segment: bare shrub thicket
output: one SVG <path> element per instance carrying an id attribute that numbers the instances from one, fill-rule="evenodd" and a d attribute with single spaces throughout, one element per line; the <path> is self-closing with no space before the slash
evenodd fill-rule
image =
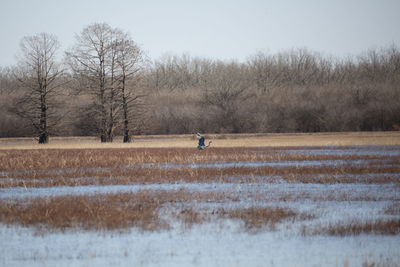
<path id="1" fill-rule="evenodd" d="M 123 135 L 127 142 L 131 134 L 175 134 L 200 132 L 217 133 L 292 132 L 303 132 L 400 130 L 400 50 L 395 46 L 372 50 L 350 58 L 342 59 L 330 57 L 304 49 L 298 49 L 275 54 L 259 53 L 250 56 L 246 62 L 222 61 L 204 58 L 194 58 L 187 55 L 166 55 L 145 66 L 141 51 L 126 33 L 102 24 L 93 24 L 85 29 L 77 39 L 76 46 L 66 55 L 70 60 L 69 83 L 63 90 L 87 93 L 77 94 L 63 100 L 67 105 L 70 115 L 62 126 L 63 135 L 98 135 L 104 141 L 112 141 L 114 135 Z M 27 121 L 17 119 L 8 109 L 1 105 L 3 115 L 0 119 L 1 136 L 29 136 L 33 131 L 24 127 Z M 10 92 L 19 86 L 7 67 L 0 71 L 0 102 L 7 105 Z M 97 46 L 104 49 L 104 54 L 90 54 Z M 95 36 L 98 42 L 95 47 L 91 42 Z"/>
<path id="2" fill-rule="evenodd" d="M 7 111 L 12 107 L 16 94 L 17 83 L 17 79 L 13 76 L 14 68 L 5 68 L 0 67 L 0 114 L 2 115 L 0 118 L 0 136 L 3 137 L 20 136 L 24 136 L 28 135 L 33 136 L 34 134 L 33 130 L 28 130 L 24 127 L 28 123 L 27 121 L 21 122 L 21 119 L 14 114 Z"/>
<path id="3" fill-rule="evenodd" d="M 153 113 L 151 132 L 159 133 L 182 132 L 174 128 L 175 122 L 185 120 L 190 127 L 183 132 L 188 133 L 195 130 L 212 132 L 293 132 L 348 131 L 383 130 L 399 130 L 400 116 L 399 94 L 400 90 L 400 52 L 395 46 L 380 50 L 372 50 L 354 58 L 342 60 L 327 57 L 302 49 L 294 50 L 273 55 L 259 53 L 251 56 L 246 63 L 216 61 L 189 57 L 185 55 L 181 57 L 173 56 L 165 57 L 155 62 L 147 77 L 152 99 L 156 102 L 160 94 L 169 95 L 169 101 L 159 102 Z"/>

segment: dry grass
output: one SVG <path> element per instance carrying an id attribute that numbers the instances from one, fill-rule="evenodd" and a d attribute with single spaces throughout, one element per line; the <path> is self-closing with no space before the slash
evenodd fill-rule
<path id="1" fill-rule="evenodd" d="M 232 182 L 236 183 L 257 182 L 265 182 L 265 177 L 277 176 L 288 183 L 323 183 L 327 184 L 338 183 L 397 183 L 400 170 L 400 158 L 396 156 L 368 155 L 340 155 L 292 154 L 283 152 L 285 148 L 272 148 L 215 148 L 200 152 L 194 149 L 182 148 L 167 149 L 163 148 L 105 149 L 70 149 L 26 150 L 0 150 L 0 187 L 32 187 L 59 186 L 128 184 L 153 183 L 198 182 Z M 232 167 L 222 168 L 213 167 L 201 168 L 193 168 L 183 165 L 178 168 L 173 164 L 196 164 L 222 162 L 284 162 L 286 161 L 297 162 L 289 166 Z M 304 160 L 324 162 L 328 160 L 340 160 L 344 162 L 348 160 L 357 160 L 362 163 L 358 165 L 347 164 L 306 166 L 301 166 Z M 356 174 L 379 174 L 387 173 L 381 176 L 377 175 L 365 178 L 350 176 Z M 171 164 L 171 168 L 159 166 L 160 162 Z M 295 150 L 299 148 L 290 147 L 285 149 Z"/>
<path id="2" fill-rule="evenodd" d="M 373 184 L 398 183 L 399 180 L 400 166 L 375 166 L 363 165 L 361 166 L 320 166 L 256 167 L 258 168 L 246 167 L 212 168 L 192 168 L 188 167 L 176 168 L 142 167 L 126 168 L 119 167 L 102 169 L 87 169 L 83 168 L 71 169 L 65 172 L 40 171 L 36 171 L 8 173 L 0 175 L 0 188 L 15 187 L 37 187 L 60 186 L 103 185 L 128 184 L 147 184 L 191 182 L 212 183 L 217 182 L 240 183 L 264 183 L 269 182 L 273 183 L 275 179 L 268 179 L 268 177 L 278 177 L 281 181 L 285 181 L 289 183 L 317 183 L 324 184 L 347 183 L 366 183 Z M 372 176 L 367 176 L 370 174 L 377 174 Z M 386 175 L 378 175 L 384 173 Z"/>
<path id="3" fill-rule="evenodd" d="M 400 132 L 356 132 L 334 133 L 317 133 L 273 134 L 230 134 L 216 135 L 210 134 L 206 135 L 207 138 L 214 140 L 213 146 L 218 147 L 242 147 L 295 146 L 328 146 L 365 145 L 400 145 Z M 129 144 L 121 143 L 120 138 L 116 138 L 116 142 L 107 144 L 101 143 L 95 138 L 91 137 L 71 137 L 51 138 L 51 143 L 44 145 L 38 145 L 33 138 L 4 138 L 0 139 L 0 149 L 67 149 L 100 148 L 128 148 L 185 147 L 191 147 L 195 148 L 197 145 L 193 135 L 137 136 L 132 137 L 136 141 Z"/>
<path id="4" fill-rule="evenodd" d="M 182 148 L 176 148 L 172 149 L 160 148 L 102 149 L 73 149 L 23 150 L 0 150 L 0 170 L 4 171 L 17 170 L 37 170 L 75 168 L 111 167 L 145 163 L 189 163 L 222 162 L 259 161 L 270 161 L 274 162 L 287 161 L 309 161 L 313 160 L 317 161 L 336 160 L 387 160 L 387 157 L 376 155 L 322 155 L 281 153 L 287 149 L 295 150 L 300 148 L 291 147 L 285 148 L 247 148 L 215 148 L 200 152 L 196 149 Z M 392 157 L 393 160 L 399 160 L 399 157 Z M 312 149 L 320 149 L 320 147 L 315 147 Z M 339 149 L 346 149 L 346 147 L 342 147 Z"/>
<path id="5" fill-rule="evenodd" d="M 326 201 L 375 201 L 380 200 L 368 195 L 356 195 L 336 192 L 320 195 L 310 195 L 308 191 L 296 192 L 282 192 L 273 196 L 267 192 L 252 192 L 244 191 L 233 193 L 221 191 L 213 192 L 194 192 L 183 189 L 177 191 L 149 190 L 132 193 L 106 194 L 75 196 L 70 195 L 46 198 L 38 197 L 37 198 L 0 200 L 0 222 L 7 224 L 18 224 L 26 226 L 32 226 L 43 230 L 56 229 L 62 230 L 72 228 L 102 230 L 127 229 L 134 227 L 148 231 L 167 229 L 171 227 L 167 222 L 166 214 L 171 216 L 186 228 L 216 219 L 230 219 L 243 221 L 244 231 L 255 232 L 266 230 L 275 230 L 277 224 L 287 220 L 294 221 L 314 219 L 316 215 L 300 213 L 287 207 L 259 206 L 255 203 L 293 202 L 310 201 L 322 203 Z M 304 227 L 302 231 L 306 235 L 327 234 L 340 236 L 366 234 L 399 234 L 400 228 L 400 220 L 393 220 L 377 221 L 373 223 L 329 224 L 330 225 L 308 228 Z M 398 215 L 398 204 L 396 204 L 400 199 L 396 199 L 394 203 L 382 211 L 386 214 Z M 241 201 L 248 201 L 249 196 L 255 205 L 245 209 L 241 207 Z M 235 203 L 240 203 L 228 209 L 212 205 Z M 210 209 L 202 207 L 202 203 L 212 204 Z"/>
<path id="6" fill-rule="evenodd" d="M 335 154 L 292 153 L 286 150 L 304 149 L 304 147 L 285 146 L 292 140 L 306 146 L 311 144 L 311 139 L 315 139 L 313 144 L 330 144 L 334 137 L 342 144 L 349 144 L 356 139 L 361 143 L 369 139 L 368 144 L 397 144 L 400 135 L 396 133 L 351 133 L 347 134 L 291 135 L 257 135 L 209 136 L 217 143 L 216 147 L 202 151 L 196 149 L 196 140 L 191 136 L 172 136 L 160 141 L 160 137 L 149 137 L 130 144 L 98 144 L 93 142 L 93 149 L 77 149 L 78 140 L 73 138 L 66 143 L 52 144 L 35 149 L 20 146 L 16 149 L 10 145 L 0 144 L 0 187 L 27 187 L 132 184 L 187 183 L 273 183 L 277 182 L 296 183 L 343 184 L 350 183 L 399 184 L 400 157 L 381 154 L 364 155 Z M 145 230 L 167 229 L 171 227 L 162 216 L 166 214 L 173 217 L 187 228 L 214 219 L 230 219 L 242 221 L 246 231 L 255 232 L 265 229 L 274 230 L 277 224 L 285 220 L 300 220 L 311 217 L 286 208 L 258 207 L 268 203 L 310 201 L 314 203 L 328 201 L 393 201 L 382 213 L 386 216 L 399 216 L 399 197 L 394 195 L 384 196 L 373 194 L 353 194 L 347 191 L 334 191 L 321 194 L 305 190 L 278 193 L 261 190 L 244 189 L 237 193 L 218 191 L 209 192 L 177 191 L 149 191 L 133 193 L 81 196 L 69 196 L 0 201 L 0 221 L 7 224 L 18 224 L 47 229 L 81 228 L 86 229 L 127 229 L 135 227 Z M 363 234 L 399 234 L 399 220 L 378 220 L 373 223 L 332 224 L 315 229 L 304 229 L 309 234 L 350 235 Z M 288 162 L 296 162 L 290 166 L 226 167 L 193 168 L 189 165 L 221 162 Z M 223 209 L 218 205 L 248 203 L 249 199 L 257 203 L 256 207 Z M 340 160 L 341 164 L 301 165 L 305 161 L 322 162 Z M 218 204 L 214 210 L 198 209 L 198 204 Z M 185 145 L 190 144 L 191 148 L 173 146 L 182 140 Z M 355 147 L 328 147 L 342 151 Z M 316 146 L 305 148 L 309 150 L 326 149 Z M 280 144 L 285 147 L 269 147 L 273 144 Z M 350 160 L 360 163 L 345 163 Z M 158 164 L 168 163 L 170 167 Z"/>
<path id="7" fill-rule="evenodd" d="M 172 212 L 173 217 L 178 220 L 182 222 L 183 226 L 187 229 L 193 228 L 191 227 L 196 224 L 200 224 L 210 220 L 210 214 L 202 213 L 201 213 L 191 208 L 186 207 L 178 211 Z"/>
<path id="8" fill-rule="evenodd" d="M 194 193 L 183 190 L 174 192 L 164 191 L 143 191 L 136 193 L 81 195 L 76 196 L 72 195 L 59 196 L 46 198 L 39 197 L 20 200 L 14 199 L 4 200 L 0 200 L 0 222 L 7 224 L 18 224 L 26 226 L 33 226 L 37 228 L 52 229 L 82 228 L 83 229 L 103 229 L 110 230 L 137 227 L 143 230 L 169 229 L 169 224 L 159 216 L 161 208 L 177 205 L 183 209 L 172 214 L 179 215 L 175 217 L 187 224 L 200 223 L 202 219 L 196 212 L 184 207 L 183 205 L 191 202 L 212 201 L 229 201 L 229 197 L 227 197 L 223 194 L 201 193 L 200 192 Z"/>
<path id="9" fill-rule="evenodd" d="M 368 256 L 363 262 L 361 266 L 364 267 L 389 267 L 387 266 L 395 267 L 399 267 L 400 265 L 399 261 L 395 259 L 397 258 L 395 257 L 389 257 L 385 258 L 381 257 L 380 259 L 370 259 Z M 349 265 L 347 264 L 342 265 L 348 267 Z"/>
<path id="10" fill-rule="evenodd" d="M 154 198 L 150 197 L 145 194 L 109 194 L 111 195 L 81 196 L 67 196 L 47 198 L 37 198 L 21 201 L 0 201 L 0 222 L 7 224 L 20 224 L 26 226 L 33 226 L 46 229 L 53 228 L 62 229 L 71 228 L 94 229 L 120 229 L 132 227 L 138 227 L 144 230 L 155 230 L 168 226 L 159 218 L 158 211 L 161 204 Z"/>
<path id="11" fill-rule="evenodd" d="M 279 202 L 290 203 L 310 203 L 339 202 L 364 202 L 387 201 L 391 201 L 396 202 L 400 201 L 400 196 L 394 195 L 382 195 L 378 196 L 371 192 L 371 194 L 355 194 L 351 192 L 347 191 L 334 190 L 321 192 L 321 193 L 309 191 L 307 189 L 303 190 L 288 192 L 280 192 L 276 193 L 271 190 L 271 191 L 252 192 L 244 191 L 241 193 L 250 195 L 251 199 L 259 203 Z"/>
<path id="12" fill-rule="evenodd" d="M 80 227 L 84 229 L 113 229 L 137 226 L 147 230 L 154 229 L 161 225 L 158 221 L 158 212 L 159 204 L 152 199 L 143 199 L 132 201 L 132 195 L 121 194 L 122 195 L 89 196 L 68 196 L 56 197 L 48 199 L 44 198 L 37 198 L 22 203 L 18 202 L 1 203 L 1 221 L 8 224 L 17 223 L 27 226 L 32 226 L 64 229 L 67 228 Z"/>
<path id="13" fill-rule="evenodd" d="M 144 191 L 136 193 L 106 194 L 75 196 L 70 195 L 47 198 L 36 197 L 32 199 L 0 201 L 0 222 L 7 224 L 18 224 L 26 226 L 33 226 L 40 229 L 63 229 L 74 228 L 104 230 L 124 229 L 132 227 L 137 227 L 143 230 L 151 231 L 159 229 L 170 229 L 168 223 L 160 215 L 162 209 L 162 214 L 169 213 L 175 219 L 181 222 L 185 228 L 190 228 L 195 224 L 200 224 L 213 219 L 237 219 L 243 221 L 246 231 L 257 231 L 267 227 L 274 230 L 276 224 L 286 219 L 304 219 L 304 216 L 300 216 L 294 211 L 286 208 L 274 207 L 254 207 L 246 209 L 239 208 L 227 210 L 223 209 L 199 211 L 193 207 L 193 203 L 211 202 L 218 203 L 227 203 L 238 200 L 234 196 L 224 193 L 197 192 L 195 193 L 184 190 L 174 192 L 166 191 Z"/>
<path id="14" fill-rule="evenodd" d="M 271 230 L 275 229 L 277 223 L 278 223 L 289 218 L 293 220 L 298 217 L 298 213 L 292 210 L 286 208 L 276 207 L 252 207 L 245 209 L 234 209 L 228 210 L 224 209 L 220 209 L 215 213 L 222 218 L 236 219 L 240 220 L 244 222 L 244 226 L 247 231 L 256 231 L 260 230 L 265 227 L 267 227 Z"/>
<path id="15" fill-rule="evenodd" d="M 400 216 L 400 203 L 395 203 L 393 204 L 392 204 L 385 209 L 384 209 L 383 213 L 386 214 L 398 216 Z"/>
<path id="16" fill-rule="evenodd" d="M 386 220 L 381 219 L 373 222 L 357 222 L 345 224 L 342 223 L 330 224 L 327 226 L 322 226 L 318 228 L 313 228 L 312 230 L 308 230 L 305 228 L 303 228 L 303 234 L 310 234 L 310 233 L 315 235 L 326 234 L 333 236 L 344 236 L 366 234 L 391 235 L 396 235 L 400 233 L 400 219 L 396 219 Z"/>

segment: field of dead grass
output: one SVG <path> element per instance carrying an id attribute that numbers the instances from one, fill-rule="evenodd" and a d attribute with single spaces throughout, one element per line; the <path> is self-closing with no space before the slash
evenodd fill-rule
<path id="1" fill-rule="evenodd" d="M 326 226 L 322 226 L 319 228 L 311 230 L 311 234 L 327 234 L 333 236 L 340 236 L 342 237 L 352 235 L 368 234 L 387 235 L 395 235 L 400 234 L 400 219 L 391 219 L 389 220 L 377 220 L 373 222 L 356 222 L 345 224 L 339 223 L 333 224 L 329 224 Z M 310 234 L 304 227 L 303 232 L 304 235 Z"/>
<path id="2" fill-rule="evenodd" d="M 213 147 L 242 147 L 279 146 L 341 146 L 364 145 L 400 145 L 400 131 L 392 132 L 352 132 L 330 133 L 311 133 L 265 134 L 205 134 L 206 140 L 213 140 Z M 197 144 L 195 134 L 190 135 L 162 135 L 132 136 L 133 142 L 128 144 L 122 142 L 122 137 L 117 137 L 113 143 L 100 143 L 97 137 L 52 137 L 49 144 L 39 145 L 34 138 L 0 138 L 0 149 L 81 149 L 88 148 L 92 149 L 105 148 L 150 148 L 165 147 L 169 148 L 176 147 L 191 147 L 196 148 Z"/>
<path id="3" fill-rule="evenodd" d="M 395 235 L 400 233 L 400 216 L 398 208 L 400 204 L 400 136 L 397 132 L 379 133 L 256 135 L 243 135 L 207 136 L 214 141 L 215 146 L 203 151 L 196 150 L 196 141 L 192 136 L 148 137 L 127 145 L 122 143 L 104 144 L 81 142 L 77 139 L 63 140 L 39 147 L 33 144 L 17 144 L 18 140 L 0 141 L 0 222 L 4 224 L 15 224 L 43 229 L 66 229 L 70 228 L 106 230 L 137 228 L 148 231 L 171 229 L 174 220 L 190 229 L 193 225 L 220 220 L 240 221 L 245 231 L 276 231 L 283 222 L 301 226 L 301 235 L 330 235 L 339 236 L 364 234 Z M 331 221 L 325 223 L 326 211 L 315 212 L 310 207 L 308 211 L 301 211 L 302 205 L 313 207 L 317 210 L 324 206 L 341 205 L 366 205 L 374 216 L 356 221 Z M 69 194 L 19 198 L 11 193 L 20 189 L 30 192 L 40 189 L 56 191 L 67 186 L 74 188 L 85 188 L 87 194 L 79 195 Z M 148 186 L 146 190 L 122 193 L 90 193 L 93 186 L 108 188 L 113 185 L 124 186 Z M 179 189 L 155 189 L 157 185 L 173 185 Z M 315 228 L 317 220 L 325 222 Z"/>
<path id="4" fill-rule="evenodd" d="M 216 202 L 229 201 L 229 195 L 210 193 L 200 193 L 194 194 L 184 190 L 176 192 L 161 191 L 115 194 L 104 194 L 76 196 L 69 195 L 50 199 L 41 197 L 19 201 L 0 201 L 0 222 L 7 224 L 16 223 L 25 226 L 34 226 L 41 230 L 75 228 L 105 230 L 123 229 L 134 227 L 149 231 L 160 229 L 169 229 L 170 227 L 167 221 L 160 216 L 160 210 L 171 205 L 179 206 L 178 210 L 173 208 L 172 214 L 174 218 L 182 222 L 187 227 L 217 218 L 225 218 L 243 220 L 246 230 L 257 229 L 267 226 L 273 229 L 277 223 L 288 218 L 295 218 L 298 214 L 291 210 L 278 207 L 255 207 L 244 209 L 228 209 L 220 208 L 210 211 L 198 211 L 191 207 L 184 207 L 189 203 L 208 201 Z"/>
<path id="5" fill-rule="evenodd" d="M 317 183 L 324 184 L 347 183 L 397 183 L 400 170 L 400 155 L 370 154 L 348 154 L 339 152 L 349 150 L 350 146 L 337 148 L 338 153 L 328 154 L 314 154 L 294 153 L 298 147 L 264 148 L 250 148 L 214 148 L 203 151 L 187 148 L 169 148 L 89 149 L 5 150 L 0 150 L 0 188 L 17 187 L 81 186 L 89 185 L 144 184 L 186 182 L 190 183 L 197 182 L 205 183 L 216 182 L 242 183 L 255 182 L 262 183 L 275 181 L 271 179 L 266 181 L 265 177 L 278 177 L 282 181 L 289 183 Z M 313 147 L 311 151 L 323 151 L 324 147 Z"/>
<path id="6" fill-rule="evenodd" d="M 243 231 L 256 232 L 264 230 L 277 230 L 276 225 L 282 221 L 305 222 L 301 230 L 303 235 L 316 235 L 326 234 L 336 236 L 367 234 L 396 235 L 400 233 L 400 220 L 398 211 L 394 215 L 398 218 L 381 219 L 365 222 L 359 220 L 348 223 L 334 222 L 316 227 L 307 226 L 307 221 L 315 219 L 317 215 L 297 211 L 292 208 L 275 206 L 272 201 L 270 205 L 254 206 L 244 208 L 239 205 L 228 208 L 215 206 L 214 208 L 195 208 L 200 203 L 240 203 L 242 196 L 221 192 L 191 192 L 187 190 L 172 191 L 160 191 L 142 191 L 135 193 L 101 194 L 89 195 L 70 195 L 51 197 L 39 197 L 20 200 L 14 199 L 0 200 L 0 222 L 6 224 L 16 224 L 24 226 L 33 226 L 40 231 L 55 229 L 63 230 L 68 229 L 122 230 L 135 227 L 145 231 L 164 230 L 170 229 L 169 219 L 165 219 L 165 214 L 183 224 L 186 228 L 190 228 L 194 225 L 224 219 L 229 219 L 243 222 Z M 279 196 L 285 201 L 301 202 L 307 199 L 319 203 L 327 200 L 332 201 L 377 201 L 367 197 L 355 199 L 332 195 L 324 200 L 320 199 L 310 199 L 305 195 L 298 195 L 289 194 Z M 263 200 L 261 195 L 252 195 L 258 204 Z"/>

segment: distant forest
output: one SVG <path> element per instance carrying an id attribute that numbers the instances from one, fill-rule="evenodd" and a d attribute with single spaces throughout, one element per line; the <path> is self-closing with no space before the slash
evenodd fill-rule
<path id="1" fill-rule="evenodd" d="M 76 36 L 75 45 L 67 51 L 59 51 L 59 44 L 56 36 L 44 33 L 22 38 L 18 65 L 0 68 L 0 137 L 13 137 L 36 136 L 40 143 L 45 143 L 53 136 L 98 136 L 102 142 L 112 142 L 115 136 L 124 136 L 124 141 L 129 142 L 131 135 L 158 134 L 217 133 L 257 133 L 359 131 L 383 131 L 400 130 L 400 51 L 395 45 L 367 51 L 348 58 L 335 58 L 305 49 L 295 49 L 274 54 L 258 53 L 249 56 L 246 62 L 224 61 L 180 55 L 168 55 L 151 62 L 128 33 L 105 24 L 91 24 Z"/>

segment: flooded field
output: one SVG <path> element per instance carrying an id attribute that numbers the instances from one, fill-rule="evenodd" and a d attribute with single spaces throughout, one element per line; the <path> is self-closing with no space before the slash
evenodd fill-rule
<path id="1" fill-rule="evenodd" d="M 360 145 L 354 146 L 215 147 L 200 152 L 193 148 L 168 148 L 46 149 L 0 149 L 0 237 L 2 241 L 0 252 L 0 265 L 5 266 L 161 266 L 400 266 L 400 145 Z"/>

